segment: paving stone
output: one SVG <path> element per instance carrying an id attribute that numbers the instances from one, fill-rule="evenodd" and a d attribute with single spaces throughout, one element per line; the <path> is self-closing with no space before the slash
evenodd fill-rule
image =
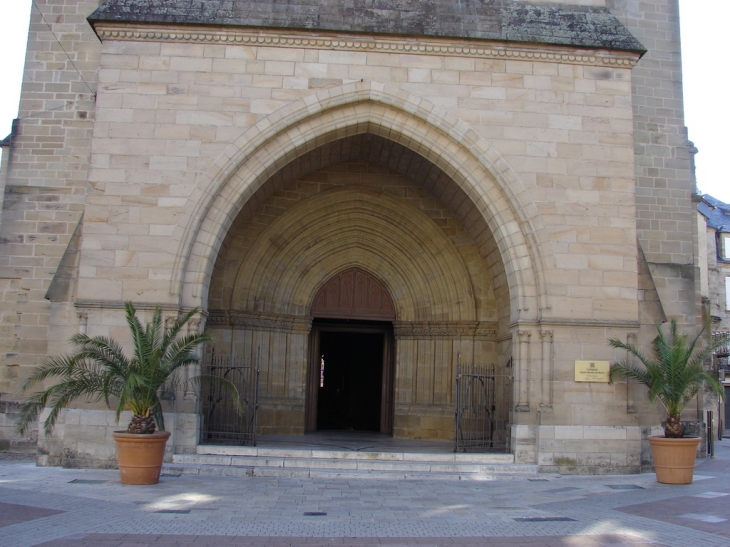
<path id="1" fill-rule="evenodd" d="M 4 503 L 0 502 L 0 528 L 3 527 L 42 518 L 61 513 L 64 511 L 27 506 L 9 503 Z"/>

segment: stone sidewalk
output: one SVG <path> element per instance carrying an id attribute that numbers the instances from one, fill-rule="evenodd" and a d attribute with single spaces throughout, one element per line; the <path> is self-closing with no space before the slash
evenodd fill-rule
<path id="1" fill-rule="evenodd" d="M 716 459 L 699 463 L 692 486 L 658 485 L 653 474 L 618 476 L 545 476 L 495 481 L 389 481 L 373 479 L 307 479 L 204 477 L 190 475 L 164 476 L 159 485 L 145 487 L 121 486 L 117 471 L 39 468 L 29 461 L 0 461 L 0 546 L 21 547 L 40 545 L 47 547 L 129 547 L 186 545 L 207 546 L 228 545 L 242 547 L 305 545 L 343 547 L 386 545 L 449 546 L 465 545 L 527 547 L 625 547 L 654 546 L 677 547 L 730 546 L 730 439 L 716 444 Z"/>

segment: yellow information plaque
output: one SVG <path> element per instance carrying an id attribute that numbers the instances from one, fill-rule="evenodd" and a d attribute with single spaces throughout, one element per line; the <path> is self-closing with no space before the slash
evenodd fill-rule
<path id="1" fill-rule="evenodd" d="M 610 379 L 609 377 L 610 363 L 609 361 L 595 361 L 575 360 L 575 382 L 593 382 L 608 383 Z"/>

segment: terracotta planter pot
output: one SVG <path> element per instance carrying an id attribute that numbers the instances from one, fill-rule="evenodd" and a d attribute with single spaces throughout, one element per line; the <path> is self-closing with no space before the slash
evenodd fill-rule
<path id="1" fill-rule="evenodd" d="M 700 437 L 669 438 L 658 436 L 647 437 L 651 446 L 653 459 L 658 482 L 666 484 L 688 484 L 692 483 L 697 449 L 700 441 Z"/>
<path id="2" fill-rule="evenodd" d="M 116 442 L 118 463 L 122 484 L 139 485 L 146 485 L 158 483 L 162 466 L 166 442 L 172 433 L 166 431 L 149 434 L 133 434 L 122 431 L 112 433 Z"/>

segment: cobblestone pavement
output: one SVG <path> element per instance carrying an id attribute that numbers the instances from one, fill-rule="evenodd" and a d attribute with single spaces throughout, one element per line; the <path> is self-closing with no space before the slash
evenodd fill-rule
<path id="1" fill-rule="evenodd" d="M 716 444 L 717 458 L 699 463 L 692 486 L 658 485 L 653 474 L 618 476 L 549 476 L 497 481 L 391 481 L 371 479 L 308 479 L 204 477 L 190 475 L 166 476 L 155 486 L 121 486 L 117 471 L 39 468 L 26 460 L 0 460 L 0 546 L 7 547 L 43 546 L 48 547 L 130 547 L 186 545 L 205 546 L 229 545 L 241 547 L 305 545 L 343 547 L 359 547 L 379 545 L 456 546 L 460 545 L 542 547 L 637 547 L 641 546 L 696 547 L 730 545 L 730 439 Z"/>

